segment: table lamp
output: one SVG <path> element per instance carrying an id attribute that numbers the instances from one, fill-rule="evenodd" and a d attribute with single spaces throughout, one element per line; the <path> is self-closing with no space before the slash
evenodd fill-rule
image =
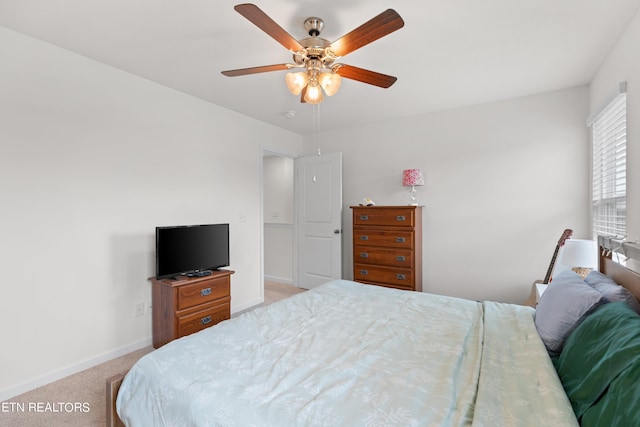
<path id="1" fill-rule="evenodd" d="M 573 239 L 567 239 L 564 244 L 561 260 L 558 262 L 561 264 L 572 267 L 572 270 L 578 274 L 583 280 L 594 268 L 598 268 L 598 259 L 597 242 L 593 240 Z"/>
<path id="2" fill-rule="evenodd" d="M 403 171 L 403 176 L 402 185 L 406 187 L 411 187 L 409 191 L 410 195 L 410 201 L 409 205 L 418 206 L 418 200 L 417 191 L 414 187 L 424 185 L 424 177 L 421 169 L 408 169 Z"/>

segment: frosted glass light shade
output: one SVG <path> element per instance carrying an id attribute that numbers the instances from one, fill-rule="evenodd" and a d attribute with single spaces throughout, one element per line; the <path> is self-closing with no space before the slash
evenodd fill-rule
<path id="1" fill-rule="evenodd" d="M 317 104 L 322 102 L 324 98 L 322 93 L 321 86 L 317 85 L 309 85 L 304 96 L 304 102 L 311 104 Z"/>
<path id="2" fill-rule="evenodd" d="M 341 84 L 341 75 L 334 73 L 324 72 L 319 75 L 318 80 L 320 85 L 325 92 L 327 96 L 331 96 L 338 92 Z"/>
<path id="3" fill-rule="evenodd" d="M 306 72 L 297 72 L 295 73 L 287 73 L 285 77 L 285 81 L 288 89 L 294 95 L 299 95 L 304 87 L 308 84 L 308 77 Z"/>

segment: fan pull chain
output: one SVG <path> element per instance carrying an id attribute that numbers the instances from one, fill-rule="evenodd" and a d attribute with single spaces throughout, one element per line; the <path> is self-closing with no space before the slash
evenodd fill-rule
<path id="1" fill-rule="evenodd" d="M 321 157 L 321 151 L 319 143 L 319 135 L 320 121 L 320 105 L 318 104 L 314 104 L 313 107 L 313 122 L 314 134 L 315 144 L 317 147 L 317 155 Z"/>

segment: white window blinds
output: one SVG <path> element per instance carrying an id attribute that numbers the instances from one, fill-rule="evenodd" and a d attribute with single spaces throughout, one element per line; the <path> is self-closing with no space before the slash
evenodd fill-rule
<path id="1" fill-rule="evenodd" d="M 626 235 L 626 93 L 620 93 L 591 123 L 593 148 L 592 181 L 593 194 L 592 199 L 592 214 L 594 239 L 599 235 L 623 237 Z"/>

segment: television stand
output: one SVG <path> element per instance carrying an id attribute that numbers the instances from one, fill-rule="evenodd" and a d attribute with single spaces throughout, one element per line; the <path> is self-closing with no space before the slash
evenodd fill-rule
<path id="1" fill-rule="evenodd" d="M 170 279 L 157 279 L 153 277 L 149 279 L 152 283 L 152 311 L 153 347 L 158 348 L 173 340 L 193 333 L 214 325 L 230 318 L 230 276 L 235 272 L 230 270 L 211 271 L 207 276 L 190 278 L 182 276 L 176 280 Z"/>

